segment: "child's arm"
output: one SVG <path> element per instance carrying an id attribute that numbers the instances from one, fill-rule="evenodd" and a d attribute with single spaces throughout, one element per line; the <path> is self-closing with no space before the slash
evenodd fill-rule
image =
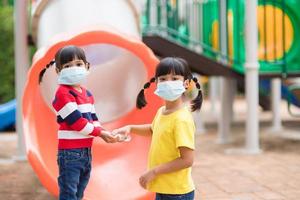
<path id="1" fill-rule="evenodd" d="M 180 155 L 180 157 L 174 160 L 164 164 L 160 165 L 155 168 L 151 169 L 155 172 L 156 175 L 162 174 L 169 173 L 190 167 L 193 165 L 194 157 L 194 150 L 191 149 L 186 147 L 179 147 Z"/>
<path id="2" fill-rule="evenodd" d="M 194 150 L 186 147 L 179 147 L 180 155 L 180 157 L 174 160 L 167 163 L 162 164 L 150 170 L 140 177 L 139 181 L 141 186 L 144 188 L 146 188 L 147 183 L 154 179 L 157 175 L 174 172 L 183 169 L 190 167 L 193 165 L 194 157 Z"/>
<path id="3" fill-rule="evenodd" d="M 104 129 L 99 121 L 95 108 L 94 103 L 94 98 L 93 101 L 91 116 L 93 121 L 93 124 L 95 128 L 99 128 L 102 129 L 100 137 L 106 142 L 108 143 L 112 143 L 117 142 L 117 138 L 113 137 L 109 131 L 105 131 L 105 129 Z"/>
<path id="4" fill-rule="evenodd" d="M 108 131 L 102 130 L 101 133 L 102 134 L 98 137 L 100 137 L 107 143 L 113 143 L 118 142 L 118 139 L 114 136 Z"/>
<path id="5" fill-rule="evenodd" d="M 97 126 L 95 126 L 82 116 L 82 114 L 78 109 L 78 107 L 75 99 L 71 94 L 67 93 L 57 93 L 55 99 L 53 103 L 53 106 L 56 111 L 61 119 L 65 121 L 67 125 L 71 127 L 74 130 L 84 135 L 97 136 L 107 139 L 104 141 L 109 142 L 115 142 L 113 137 L 109 138 L 109 134 L 102 128 Z M 104 133 L 102 136 L 102 132 Z"/>
<path id="6" fill-rule="evenodd" d="M 123 134 L 127 136 L 131 133 L 143 136 L 151 136 L 152 134 L 151 124 L 146 124 L 142 125 L 128 125 L 120 128 L 113 131 L 113 134 Z"/>

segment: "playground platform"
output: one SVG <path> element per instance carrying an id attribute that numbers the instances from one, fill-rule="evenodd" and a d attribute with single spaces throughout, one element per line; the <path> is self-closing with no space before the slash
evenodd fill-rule
<path id="1" fill-rule="evenodd" d="M 193 175 L 196 186 L 196 200 L 300 200 L 300 140 L 294 140 L 280 137 L 269 131 L 271 125 L 270 120 L 272 116 L 270 112 L 260 112 L 260 137 L 262 153 L 258 155 L 249 155 L 229 154 L 225 152 L 229 149 L 244 147 L 244 142 L 245 112 L 246 108 L 245 101 L 241 100 L 237 100 L 233 107 L 236 111 L 232 128 L 232 144 L 216 144 L 217 132 L 216 120 L 209 113 L 210 104 L 206 101 L 201 115 L 206 123 L 206 134 L 197 134 L 196 139 L 196 157 L 193 169 Z M 0 134 L 0 189 L 1 199 L 11 200 L 15 199 L 24 200 L 55 200 L 39 182 L 30 165 L 26 162 L 13 162 L 10 158 L 16 153 L 17 135 L 13 133 Z M 286 110 L 286 103 L 282 102 L 282 116 L 284 120 L 284 129 L 281 133 L 287 133 L 291 130 L 300 133 L 299 128 L 299 118 L 298 120 L 289 116 Z M 124 199 L 118 200 L 127 200 L 125 196 Z"/>

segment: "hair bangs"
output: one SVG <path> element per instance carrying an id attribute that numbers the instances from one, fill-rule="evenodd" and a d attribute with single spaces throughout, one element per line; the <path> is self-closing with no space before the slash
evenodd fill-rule
<path id="1" fill-rule="evenodd" d="M 63 48 L 60 53 L 59 57 L 59 61 L 60 65 L 62 65 L 71 61 L 75 59 L 83 60 L 86 64 L 86 58 L 83 50 L 75 46 L 68 46 L 64 48 Z"/>
<path id="2" fill-rule="evenodd" d="M 180 75 L 185 77 L 185 66 L 180 62 L 176 59 L 172 57 L 168 57 L 163 59 L 162 59 L 158 65 L 156 69 L 155 77 L 163 76 L 169 74 Z"/>

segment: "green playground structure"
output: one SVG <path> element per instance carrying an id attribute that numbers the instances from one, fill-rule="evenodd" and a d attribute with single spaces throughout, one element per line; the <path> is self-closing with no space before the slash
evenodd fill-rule
<path id="1" fill-rule="evenodd" d="M 230 0 L 226 1 L 226 9 L 227 17 L 226 22 L 227 54 L 221 54 L 220 47 L 220 6 L 218 0 L 200 0 L 196 1 L 184 0 L 147 0 L 147 7 L 143 21 L 144 25 L 144 35 L 151 35 L 155 34 L 179 44 L 193 51 L 198 52 L 196 47 L 201 47 L 201 54 L 213 60 L 226 59 L 228 66 L 241 75 L 245 73 L 245 46 L 244 42 L 245 32 L 245 0 Z M 260 66 L 259 71 L 260 75 L 269 76 L 295 76 L 300 75 L 300 48 L 299 41 L 300 35 L 299 31 L 300 19 L 300 14 L 298 10 L 300 4 L 300 0 L 259 0 L 257 10 L 259 46 L 258 54 Z"/>
<path id="2" fill-rule="evenodd" d="M 221 16 L 221 0 L 148 0 L 143 18 L 143 31 L 144 41 L 157 55 L 164 56 L 180 56 L 188 60 L 192 70 L 200 74 L 210 76 L 229 76 L 237 78 L 239 87 L 243 92 L 244 85 L 246 54 L 245 40 L 246 34 L 254 34 L 245 32 L 245 4 L 246 0 L 225 0 L 225 15 Z M 282 78 L 295 77 L 300 77 L 300 14 L 297 9 L 300 8 L 300 0 L 258 0 L 257 10 L 259 76 L 262 78 L 271 78 L 278 77 Z M 260 95 L 259 102 L 264 110 L 269 110 L 271 104 L 269 99 L 270 93 L 270 82 L 260 81 Z M 300 96 L 296 96 L 287 90 L 287 85 L 283 84 L 282 97 L 295 106 L 299 107 Z M 226 44 L 226 51 L 221 51 L 221 43 Z M 225 23 L 225 32 L 221 30 L 221 23 Z M 226 37 L 220 37 L 223 33 Z M 268 88 L 267 93 L 265 89 Z"/>

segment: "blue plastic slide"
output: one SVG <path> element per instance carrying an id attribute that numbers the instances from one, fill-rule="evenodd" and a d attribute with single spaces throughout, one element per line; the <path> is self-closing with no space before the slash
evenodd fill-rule
<path id="1" fill-rule="evenodd" d="M 16 106 L 16 100 L 14 99 L 4 104 L 0 105 L 0 131 L 2 131 L 8 128 L 13 126 L 15 124 L 16 118 L 15 120 Z"/>
<path id="2" fill-rule="evenodd" d="M 289 91 L 288 87 L 284 82 L 281 86 L 282 99 L 283 97 L 286 101 L 289 98 L 290 103 L 298 107 L 300 107 L 300 97 L 298 96 L 297 96 Z M 260 85 L 259 83 L 260 88 L 260 92 L 266 94 L 270 94 L 271 88 L 271 84 L 270 80 L 260 80 Z"/>

